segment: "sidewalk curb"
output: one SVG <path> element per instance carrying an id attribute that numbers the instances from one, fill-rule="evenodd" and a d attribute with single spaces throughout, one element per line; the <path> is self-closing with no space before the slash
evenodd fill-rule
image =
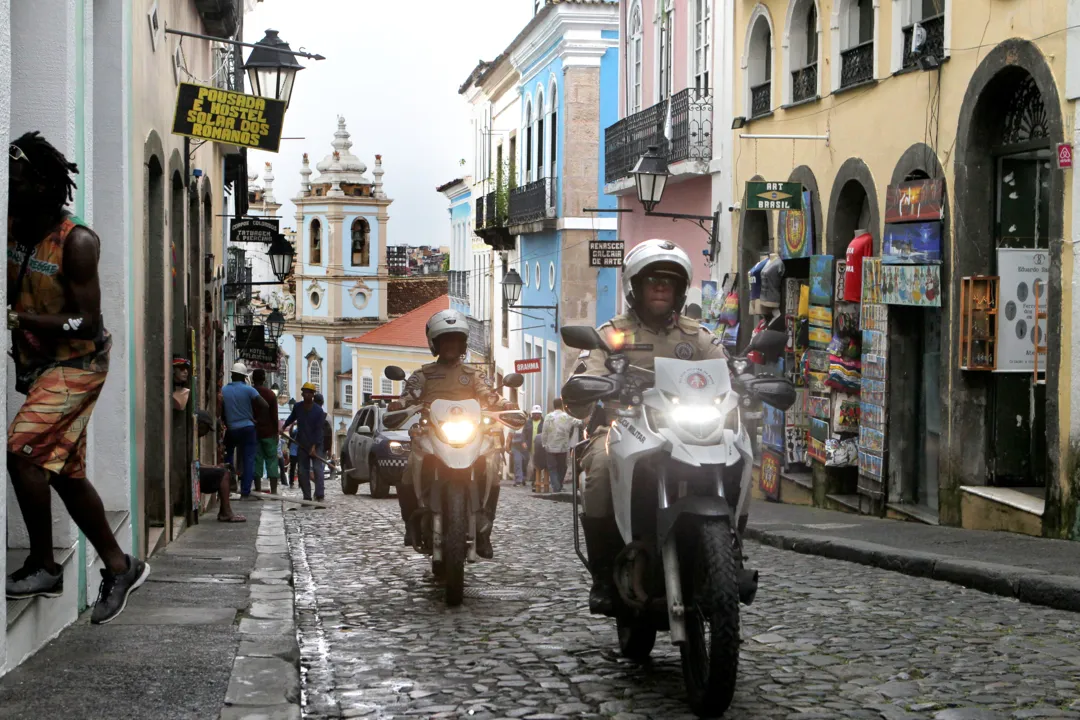
<path id="1" fill-rule="evenodd" d="M 745 531 L 746 537 L 777 548 L 870 566 L 907 575 L 949 582 L 991 594 L 1015 598 L 1022 602 L 1080 613 L 1080 577 L 1053 574 L 1022 567 L 983 562 L 918 551 L 908 551 L 889 546 L 832 536 L 825 536 L 795 531 L 765 530 L 750 526 Z"/>
<path id="2" fill-rule="evenodd" d="M 249 579 L 249 606 L 239 624 L 240 642 L 234 662 L 225 701 L 218 720 L 300 720 L 300 651 L 296 634 L 295 603 L 292 584 L 292 568 L 284 524 L 284 510 L 281 502 L 266 502 L 261 509 L 257 539 L 255 568 Z"/>

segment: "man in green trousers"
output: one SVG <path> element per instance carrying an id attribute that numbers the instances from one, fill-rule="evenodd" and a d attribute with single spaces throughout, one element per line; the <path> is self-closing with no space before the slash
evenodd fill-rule
<path id="1" fill-rule="evenodd" d="M 270 492 L 277 495 L 279 474 L 278 451 L 279 424 L 277 415 L 278 401 L 273 391 L 266 387 L 266 372 L 261 368 L 255 370 L 252 375 L 252 384 L 261 397 L 267 402 L 268 408 L 265 412 L 257 409 L 255 421 L 257 442 L 256 457 L 254 467 L 255 492 L 262 492 L 262 479 L 265 473 L 270 482 Z"/>

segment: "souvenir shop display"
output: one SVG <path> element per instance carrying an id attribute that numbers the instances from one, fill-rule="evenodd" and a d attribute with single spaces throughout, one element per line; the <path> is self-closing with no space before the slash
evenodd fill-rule
<path id="1" fill-rule="evenodd" d="M 767 449 L 762 451 L 760 482 L 759 487 L 766 497 L 775 501 L 780 501 L 780 477 L 782 461 L 782 455 Z"/>
<path id="2" fill-rule="evenodd" d="M 768 447 L 781 451 L 784 449 L 785 441 L 785 427 L 784 412 L 765 403 L 762 403 L 763 411 L 762 444 Z"/>
<path id="3" fill-rule="evenodd" d="M 829 255 L 815 255 L 810 258 L 810 304 L 815 305 L 831 306 L 833 302 L 834 287 L 833 256 Z"/>
<path id="4" fill-rule="evenodd" d="M 888 305 L 906 305 L 922 307 L 941 307 L 941 293 L 940 267 L 936 265 L 883 265 L 881 269 L 881 301 Z"/>
<path id="5" fill-rule="evenodd" d="M 863 264 L 861 321 L 862 369 L 861 392 L 859 398 L 858 458 L 859 476 L 858 488 L 860 493 L 872 497 L 884 497 L 883 475 L 887 448 L 887 413 L 888 305 L 880 284 L 884 271 L 904 266 L 883 267 L 879 258 L 866 258 Z"/>
<path id="6" fill-rule="evenodd" d="M 829 438 L 825 443 L 825 452 L 826 456 L 825 463 L 826 467 L 844 467 L 856 465 L 858 460 L 858 446 L 854 438 Z"/>
<path id="7" fill-rule="evenodd" d="M 812 253 L 813 227 L 813 216 L 810 190 L 803 190 L 802 210 L 782 210 L 777 213 L 777 228 L 780 254 L 783 259 L 798 259 L 810 257 Z"/>

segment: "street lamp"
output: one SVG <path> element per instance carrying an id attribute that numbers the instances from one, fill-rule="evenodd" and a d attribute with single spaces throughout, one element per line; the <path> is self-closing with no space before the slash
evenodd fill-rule
<path id="1" fill-rule="evenodd" d="M 271 312 L 266 321 L 265 324 L 270 342 L 276 344 L 278 340 L 281 336 L 284 330 L 286 318 L 279 310 L 276 309 Z"/>
<path id="2" fill-rule="evenodd" d="M 502 285 L 503 301 L 508 310 L 524 316 L 523 310 L 551 310 L 554 314 L 554 329 L 558 333 L 559 325 L 559 311 L 557 305 L 549 306 L 522 306 L 516 305 L 520 298 L 523 286 L 522 278 L 515 269 L 511 269 L 503 276 Z"/>
<path id="3" fill-rule="evenodd" d="M 665 157 L 659 153 L 658 146 L 652 145 L 640 159 L 630 174 L 634 177 L 637 188 L 638 198 L 647 213 L 651 213 L 662 198 L 669 177 L 668 164 Z"/>
<path id="4" fill-rule="evenodd" d="M 243 68 L 248 73 L 248 79 L 254 94 L 266 98 L 284 101 L 288 107 L 297 71 L 304 69 L 297 61 L 287 43 L 279 37 L 277 30 L 267 29 L 263 39 L 256 43 Z"/>
<path id="5" fill-rule="evenodd" d="M 514 306 L 518 301 L 522 292 L 523 282 L 521 277 L 515 269 L 510 269 L 503 278 L 502 283 L 502 292 L 505 306 Z"/>
<path id="6" fill-rule="evenodd" d="M 270 247 L 267 251 L 273 273 L 280 283 L 284 283 L 286 277 L 291 274 L 295 255 L 295 251 L 291 244 L 280 233 L 275 235 Z"/>
<path id="7" fill-rule="evenodd" d="M 634 177 L 637 188 L 638 198 L 644 208 L 646 217 L 665 217 L 674 220 L 689 220 L 694 222 L 709 235 L 709 249 L 703 252 L 712 259 L 718 249 L 717 233 L 720 213 L 719 208 L 711 217 L 691 214 L 654 212 L 654 208 L 661 202 L 670 175 L 666 159 L 659 151 L 658 146 L 650 145 L 630 174 Z M 708 227 L 705 223 L 712 223 Z"/>

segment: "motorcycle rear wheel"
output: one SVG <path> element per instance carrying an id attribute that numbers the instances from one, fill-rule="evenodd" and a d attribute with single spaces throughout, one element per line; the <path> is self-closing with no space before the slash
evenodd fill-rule
<path id="1" fill-rule="evenodd" d="M 450 482 L 445 487 L 444 496 L 442 561 L 446 586 L 446 604 L 450 607 L 459 606 L 463 600 L 464 576 L 467 548 L 468 519 L 467 488 L 460 483 Z"/>
<path id="2" fill-rule="evenodd" d="M 726 520 L 709 520 L 700 525 L 693 566 L 689 576 L 689 587 L 683 590 L 687 598 L 685 615 L 687 640 L 680 648 L 685 683 L 692 711 L 701 717 L 718 717 L 726 711 L 732 702 L 737 680 L 740 639 L 740 611 L 736 551 L 730 527 Z"/>

